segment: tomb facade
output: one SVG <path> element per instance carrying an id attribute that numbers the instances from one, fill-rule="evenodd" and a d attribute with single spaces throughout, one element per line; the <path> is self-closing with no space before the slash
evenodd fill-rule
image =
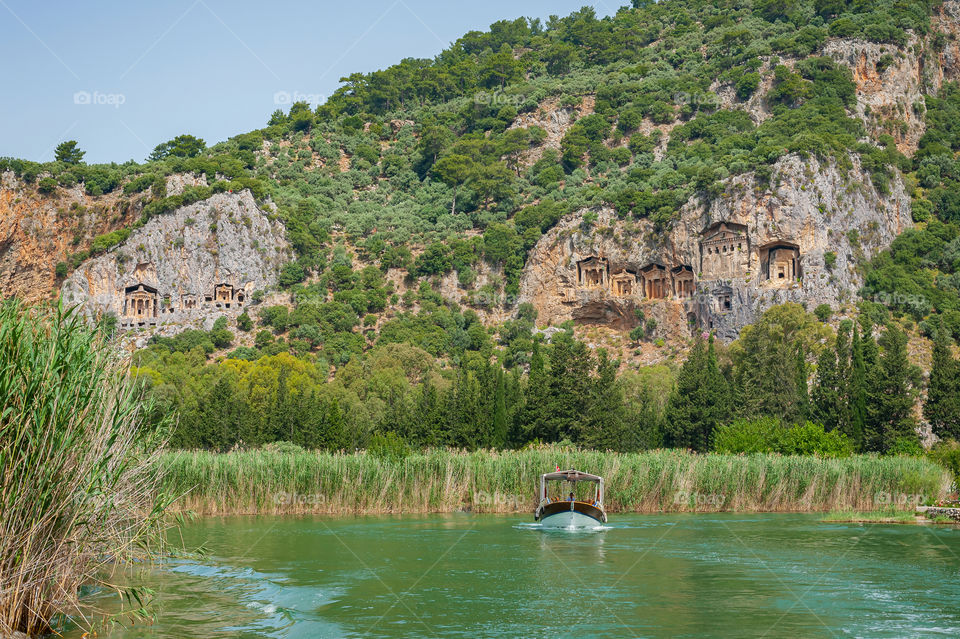
<path id="1" fill-rule="evenodd" d="M 726 279 L 744 276 L 749 270 L 749 239 L 746 227 L 739 224 L 723 222 L 719 222 L 710 226 L 702 233 L 700 245 L 701 251 L 701 268 L 702 278 L 707 280 Z"/>

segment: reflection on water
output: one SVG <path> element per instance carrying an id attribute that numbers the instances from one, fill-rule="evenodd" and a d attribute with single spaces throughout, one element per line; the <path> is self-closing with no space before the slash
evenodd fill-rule
<path id="1" fill-rule="evenodd" d="M 772 637 L 960 635 L 960 577 L 960 530 L 917 526 L 824 524 L 809 515 L 618 515 L 596 531 L 544 529 L 522 517 L 459 514 L 446 516 L 334 518 L 308 517 L 242 517 L 201 520 L 182 531 L 186 547 L 208 547 L 210 556 L 172 560 L 135 578 L 158 591 L 157 624 L 108 632 L 109 639 L 207 637 L 661 637 Z M 90 598 L 106 609 L 114 607 L 114 597 L 104 593 Z"/>

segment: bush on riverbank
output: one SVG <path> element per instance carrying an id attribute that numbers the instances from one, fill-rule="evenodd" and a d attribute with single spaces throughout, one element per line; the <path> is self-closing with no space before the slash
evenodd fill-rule
<path id="1" fill-rule="evenodd" d="M 544 447 L 519 451 L 469 451 L 431 450 L 398 457 L 306 451 L 282 452 L 261 449 L 218 454 L 204 451 L 177 451 L 165 453 L 161 460 L 167 476 L 166 490 L 175 493 L 190 492 L 179 506 L 205 514 L 248 513 L 375 513 L 472 511 L 479 512 L 533 512 L 538 474 L 569 466 L 603 475 L 606 481 L 606 505 L 609 511 L 647 512 L 709 510 L 750 511 L 796 511 L 873 510 L 879 503 L 900 506 L 900 494 L 931 501 L 947 494 L 951 480 L 944 470 L 927 459 L 865 455 L 831 459 L 811 456 L 694 454 L 678 450 L 661 450 L 633 454 Z"/>
<path id="2" fill-rule="evenodd" d="M 825 457 L 845 457 L 853 454 L 853 445 L 845 435 L 838 431 L 826 431 L 822 426 L 809 422 L 791 427 L 785 426 L 776 418 L 768 417 L 751 420 L 740 419 L 717 428 L 714 433 L 714 448 L 716 452 L 733 454 L 746 453 L 778 453 L 788 455 L 817 455 Z"/>
<path id="3" fill-rule="evenodd" d="M 99 331 L 90 330 L 74 312 L 0 302 L 0 637 L 19 632 L 32 636 L 46 632 L 55 615 L 77 612 L 78 590 L 82 583 L 98 580 L 102 570 L 125 558 L 143 555 L 157 535 L 165 503 L 156 496 L 158 450 L 163 442 L 162 430 L 145 428 L 143 416 L 150 406 L 143 404 L 114 348 Z"/>

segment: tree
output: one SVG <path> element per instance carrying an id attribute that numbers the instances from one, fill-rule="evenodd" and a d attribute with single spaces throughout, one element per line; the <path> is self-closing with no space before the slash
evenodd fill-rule
<path id="1" fill-rule="evenodd" d="M 204 140 L 188 134 L 182 134 L 166 142 L 157 145 L 148 158 L 148 161 L 157 161 L 169 157 L 191 158 L 199 155 L 206 147 Z"/>
<path id="2" fill-rule="evenodd" d="M 817 373 L 816 380 L 811 393 L 811 407 L 813 421 L 822 425 L 829 431 L 836 430 L 844 420 L 844 408 L 846 404 L 844 395 L 846 380 L 842 378 L 838 365 L 838 354 L 837 341 L 843 339 L 839 333 L 834 342 L 834 347 L 824 349 L 817 361 Z"/>
<path id="3" fill-rule="evenodd" d="M 949 437 L 960 440 L 960 368 L 952 355 L 950 345 L 951 341 L 948 332 L 940 320 L 934 334 L 934 342 L 931 367 L 926 400 L 923 407 L 923 415 L 930 423 L 934 434 L 942 438 Z"/>
<path id="4" fill-rule="evenodd" d="M 72 140 L 60 143 L 55 150 L 55 157 L 56 161 L 68 164 L 81 164 L 85 151 L 80 150 L 76 141 Z"/>
<path id="5" fill-rule="evenodd" d="M 731 419 L 731 407 L 729 387 L 718 367 L 712 334 L 708 342 L 700 336 L 678 375 L 676 385 L 670 396 L 665 414 L 665 435 L 670 446 L 691 448 L 699 452 L 709 451 L 714 429 Z"/>
<path id="6" fill-rule="evenodd" d="M 900 439 L 916 440 L 916 420 L 913 414 L 914 402 L 919 379 L 919 371 L 908 361 L 906 349 L 907 337 L 895 324 L 890 324 L 883 335 L 882 342 L 883 349 L 876 367 L 876 371 L 870 391 L 870 418 L 865 439 L 867 449 L 882 452 L 890 451 Z"/>
<path id="7" fill-rule="evenodd" d="M 796 401 L 794 418 L 797 424 L 806 422 L 810 414 L 810 405 L 806 359 L 803 344 L 798 341 L 795 347 Z"/>
<path id="8" fill-rule="evenodd" d="M 744 328 L 738 341 L 731 346 L 731 356 L 735 365 L 735 378 L 741 416 L 749 418 L 775 416 L 785 423 L 801 423 L 806 419 L 807 402 L 805 354 L 813 349 L 819 349 L 823 340 L 829 337 L 832 331 L 797 304 L 785 304 L 770 309 L 754 324 Z"/>
<path id="9" fill-rule="evenodd" d="M 594 381 L 590 375 L 593 368 L 592 356 L 584 343 L 574 339 L 568 333 L 562 333 L 555 336 L 552 343 L 548 376 L 549 393 L 546 404 L 542 405 L 541 409 L 545 414 L 546 427 L 545 432 L 548 441 L 560 441 L 564 439 L 577 442 L 582 434 L 584 418 L 588 413 Z"/>
<path id="10" fill-rule="evenodd" d="M 544 409 L 548 400 L 549 390 L 549 385 L 539 341 L 534 341 L 533 345 L 527 384 L 523 406 L 517 413 L 515 430 L 517 434 L 514 443 L 519 444 L 536 439 L 543 441 L 548 439 L 546 420 L 547 416 Z"/>
<path id="11" fill-rule="evenodd" d="M 492 430 L 491 446 L 495 448 L 503 448 L 507 442 L 508 430 L 506 400 L 506 389 L 504 373 L 502 368 L 498 365 L 496 368 L 496 385 L 494 390 L 493 401 Z"/>
<path id="12" fill-rule="evenodd" d="M 598 351 L 597 377 L 593 382 L 593 390 L 582 439 L 582 443 L 592 448 L 625 451 L 637 450 L 639 444 L 628 430 L 626 415 L 626 404 L 622 388 L 617 377 L 618 362 L 610 359 L 604 348 Z"/>
<path id="13" fill-rule="evenodd" d="M 865 444 L 866 414 L 867 370 L 862 341 L 860 337 L 859 325 L 854 323 L 850 355 L 850 373 L 846 394 L 850 407 L 850 415 L 844 431 L 854 444 L 858 450 L 863 450 Z"/>
<path id="14" fill-rule="evenodd" d="M 451 214 L 455 214 L 456 210 L 457 192 L 458 188 L 466 182 L 474 170 L 475 164 L 473 160 L 466 156 L 458 154 L 451 154 L 442 157 L 433 165 L 433 173 L 436 177 L 453 190 L 453 199 L 451 207 Z"/>

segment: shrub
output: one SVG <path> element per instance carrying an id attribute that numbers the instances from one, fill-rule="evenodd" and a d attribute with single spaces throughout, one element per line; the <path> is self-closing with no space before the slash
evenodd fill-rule
<path id="1" fill-rule="evenodd" d="M 960 483 L 960 444 L 952 440 L 939 441 L 929 452 L 928 457 L 950 472 L 953 478 L 955 491 Z"/>
<path id="2" fill-rule="evenodd" d="M 771 417 L 750 420 L 740 419 L 730 424 L 717 428 L 714 433 L 714 451 L 726 453 L 778 453 L 788 455 L 818 455 L 824 457 L 845 457 L 853 454 L 853 446 L 845 435 L 837 431 L 826 432 L 822 426 L 810 422 L 792 427 L 784 427 L 778 419 Z"/>
<path id="3" fill-rule="evenodd" d="M 39 180 L 37 186 L 38 192 L 45 194 L 49 194 L 55 192 L 58 185 L 57 180 L 51 177 L 44 177 Z"/>
<path id="4" fill-rule="evenodd" d="M 832 309 L 829 304 L 820 304 L 815 308 L 814 313 L 821 322 L 825 322 L 829 320 L 832 315 Z"/>
<path id="5" fill-rule="evenodd" d="M 245 332 L 249 332 L 253 327 L 253 322 L 247 311 L 238 316 L 237 321 L 237 327 L 241 330 Z"/>
<path id="6" fill-rule="evenodd" d="M 824 264 L 827 269 L 832 271 L 836 263 L 837 255 L 834 251 L 828 251 L 824 253 Z"/>

